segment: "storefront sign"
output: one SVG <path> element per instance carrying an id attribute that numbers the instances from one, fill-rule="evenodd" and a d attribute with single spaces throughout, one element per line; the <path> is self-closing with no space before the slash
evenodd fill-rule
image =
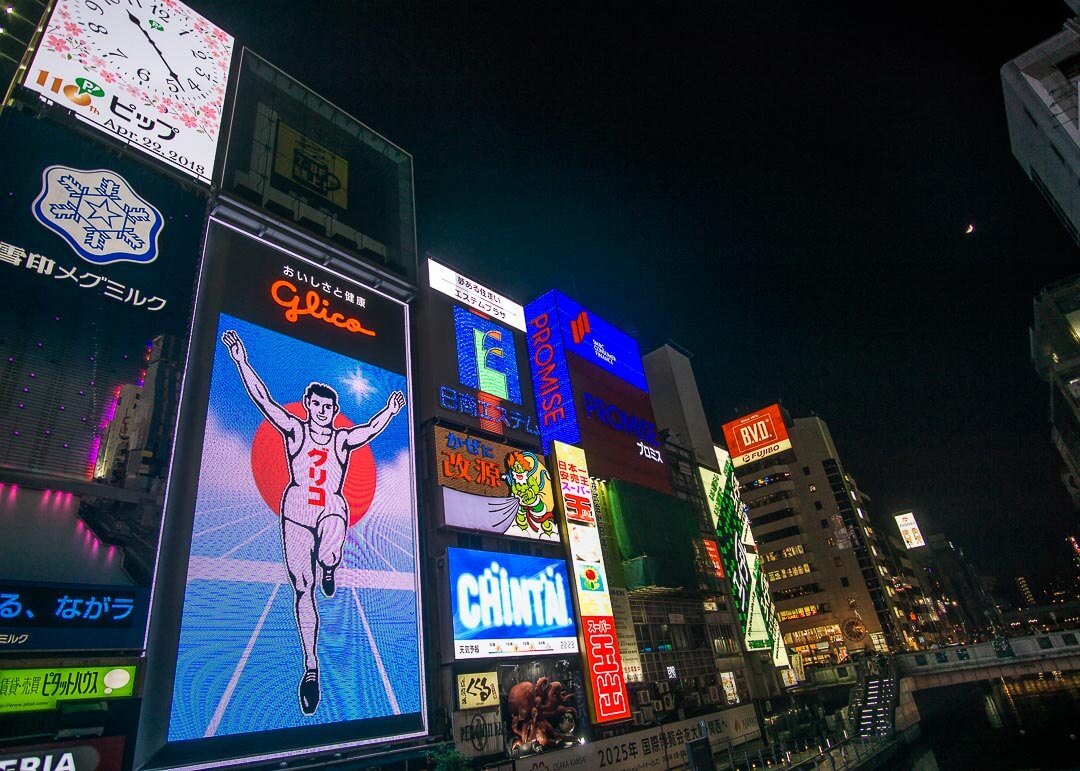
<path id="1" fill-rule="evenodd" d="M 117 666 L 113 667 L 66 667 L 27 669 L 0 669 L 0 713 L 46 710 L 54 709 L 60 701 L 106 699 L 131 696 L 133 692 L 136 666 Z"/>
<path id="2" fill-rule="evenodd" d="M 460 752 L 469 757 L 481 757 L 505 752 L 505 725 L 499 710 L 470 710 L 468 711 L 454 711 L 452 715 L 452 728 L 455 747 Z"/>
<path id="3" fill-rule="evenodd" d="M 497 672 L 478 672 L 478 673 L 457 674 L 457 682 L 458 708 L 464 710 L 498 705 L 500 703 L 498 685 Z"/>
<path id="4" fill-rule="evenodd" d="M 0 748 L 0 771 L 122 771 L 125 740 L 123 736 L 109 736 L 54 743 Z"/>

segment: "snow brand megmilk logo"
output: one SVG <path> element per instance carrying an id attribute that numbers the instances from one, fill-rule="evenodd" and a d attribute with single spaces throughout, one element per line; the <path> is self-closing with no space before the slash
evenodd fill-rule
<path id="1" fill-rule="evenodd" d="M 102 265 L 118 262 L 151 263 L 158 257 L 158 238 L 163 226 L 163 217 L 157 209 L 136 193 L 129 183 L 117 173 L 102 169 L 85 171 L 57 165 L 45 169 L 42 175 L 42 190 L 32 207 L 33 216 L 43 225 L 61 236 L 80 257 L 95 264 Z"/>

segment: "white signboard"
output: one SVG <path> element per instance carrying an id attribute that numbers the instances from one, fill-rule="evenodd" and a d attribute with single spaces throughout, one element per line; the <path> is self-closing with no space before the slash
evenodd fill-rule
<path id="1" fill-rule="evenodd" d="M 642 661 L 634 632 L 634 624 L 627 590 L 623 588 L 609 587 L 610 599 L 619 642 L 619 650 L 623 665 L 624 679 L 628 682 L 640 682 L 644 681 Z"/>
<path id="2" fill-rule="evenodd" d="M 707 735 L 714 752 L 728 748 L 728 742 L 737 745 L 758 737 L 760 732 L 753 705 L 748 704 L 694 718 L 634 732 L 611 739 L 579 745 L 560 751 L 548 752 L 515 761 L 515 771 L 558 771 L 565 768 L 574 771 L 641 771 L 652 769 L 680 768 L 688 764 L 686 743 Z"/>
<path id="3" fill-rule="evenodd" d="M 907 512 L 893 516 L 906 547 L 909 549 L 922 547 L 926 545 L 918 525 L 912 512 Z"/>
<path id="4" fill-rule="evenodd" d="M 524 310 L 522 306 L 476 282 L 429 258 L 428 263 L 429 283 L 432 288 L 489 316 L 522 331 L 526 331 Z"/>
<path id="5" fill-rule="evenodd" d="M 232 37 L 180 2 L 150 3 L 85 0 L 59 0 L 22 85 L 75 114 L 77 118 L 208 184 L 213 172 L 234 43 Z"/>

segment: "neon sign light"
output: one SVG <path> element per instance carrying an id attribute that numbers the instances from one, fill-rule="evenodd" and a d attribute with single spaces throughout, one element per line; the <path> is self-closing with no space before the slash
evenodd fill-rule
<path id="1" fill-rule="evenodd" d="M 540 426 L 540 432 L 546 449 L 551 441 L 558 440 L 572 445 L 580 440 L 580 436 L 561 334 L 557 325 L 552 323 L 557 310 L 554 305 L 554 293 L 548 293 L 526 307 L 527 325 L 529 329 L 528 346 Z"/>
<path id="2" fill-rule="evenodd" d="M 300 316 L 310 315 L 314 319 L 320 320 L 332 326 L 344 329 L 348 331 L 374 337 L 376 333 L 363 327 L 362 323 L 357 319 L 345 316 L 339 312 L 327 313 L 329 309 L 329 301 L 322 298 L 320 294 L 313 290 L 308 290 L 304 296 L 304 304 L 302 308 L 299 291 L 295 285 L 284 279 L 280 279 L 271 284 L 270 293 L 275 303 L 285 308 L 284 318 L 291 323 L 296 323 Z M 282 296 L 282 290 L 287 290 L 291 295 Z"/>
<path id="3" fill-rule="evenodd" d="M 513 332 L 490 320 L 459 306 L 454 306 L 454 313 L 459 379 L 463 385 L 520 405 L 522 398 Z"/>

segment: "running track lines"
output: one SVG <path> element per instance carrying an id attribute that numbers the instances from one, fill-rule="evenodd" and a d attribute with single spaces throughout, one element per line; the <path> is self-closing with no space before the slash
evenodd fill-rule
<path id="1" fill-rule="evenodd" d="M 220 558 L 227 558 L 242 548 L 260 537 L 269 530 L 278 526 L 277 523 L 271 522 L 270 524 L 257 532 L 248 539 L 236 545 L 234 548 L 223 554 Z"/>
<path id="2" fill-rule="evenodd" d="M 214 736 L 244 669 L 267 616 L 271 608 L 277 593 L 282 584 L 275 584 L 260 617 L 244 650 L 235 668 L 232 676 L 204 733 L 204 738 Z"/>
<path id="3" fill-rule="evenodd" d="M 192 538 L 197 538 L 209 533 L 229 527 L 259 516 L 264 513 L 260 511 L 233 521 L 226 522 L 222 524 L 208 528 L 197 533 L 193 533 Z M 206 513 L 208 512 L 196 512 L 197 515 Z"/>
<path id="4" fill-rule="evenodd" d="M 375 547 L 368 553 L 372 553 L 385 563 L 389 568 L 391 572 L 398 572 L 398 569 L 383 555 L 378 547 L 370 537 L 362 539 L 356 539 L 356 541 L 361 547 L 363 551 L 368 552 L 362 548 L 364 545 L 370 545 Z"/>
<path id="5" fill-rule="evenodd" d="M 355 588 L 352 588 L 352 593 L 359 616 L 364 628 L 378 669 L 388 698 L 394 715 L 402 714 L 393 690 L 367 619 Z"/>
<path id="6" fill-rule="evenodd" d="M 413 552 L 403 547 L 387 535 L 380 532 L 381 540 L 383 540 L 390 545 L 396 548 L 410 558 L 414 556 Z"/>

